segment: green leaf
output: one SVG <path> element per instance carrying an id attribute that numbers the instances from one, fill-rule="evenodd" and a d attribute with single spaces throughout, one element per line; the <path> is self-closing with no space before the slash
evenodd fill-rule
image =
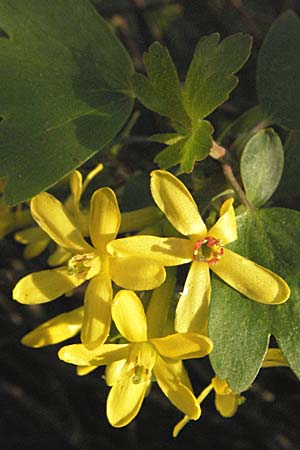
<path id="1" fill-rule="evenodd" d="M 157 41 L 150 46 L 148 53 L 144 53 L 144 64 L 147 71 L 148 78 L 141 74 L 136 73 L 133 77 L 133 84 L 135 93 L 137 97 L 147 108 L 160 114 L 168 117 L 188 127 L 190 126 L 190 121 L 185 110 L 182 97 L 180 83 L 178 77 L 177 72 L 167 48 L 163 47 Z"/>
<path id="2" fill-rule="evenodd" d="M 157 155 L 154 160 L 161 168 L 166 169 L 178 164 L 180 164 L 180 168 L 182 172 L 189 173 L 193 170 L 195 162 L 202 160 L 207 157 L 212 146 L 212 138 L 213 126 L 207 121 L 201 121 L 195 127 L 194 125 L 192 132 L 183 137 L 179 135 L 177 141 L 173 136 L 171 142 L 174 141 L 172 144 Z"/>
<path id="3" fill-rule="evenodd" d="M 282 144 L 279 136 L 270 128 L 265 130 L 260 131 L 249 140 L 243 152 L 240 163 L 240 167 L 241 175 L 245 190 L 247 196 L 254 206 L 258 207 L 266 203 L 275 191 L 280 181 L 282 173 L 284 161 L 284 154 Z"/>
<path id="4" fill-rule="evenodd" d="M 175 133 L 162 133 L 160 134 L 156 134 L 151 136 L 150 139 L 151 141 L 160 143 L 170 145 L 174 144 L 183 138 L 185 136 Z"/>
<path id="5" fill-rule="evenodd" d="M 189 138 L 185 137 L 170 145 L 163 150 L 155 156 L 154 161 L 154 162 L 158 164 L 160 168 L 165 169 L 167 169 L 176 165 L 180 163 L 182 156 L 184 146 L 187 142 Z"/>
<path id="6" fill-rule="evenodd" d="M 277 192 L 279 197 L 287 198 L 291 198 L 300 197 L 300 185 L 299 181 L 300 169 L 300 131 L 291 131 L 285 143 L 284 148 L 284 160 L 285 158 L 283 173 Z"/>
<path id="7" fill-rule="evenodd" d="M 188 173 L 192 172 L 195 162 L 202 160 L 207 157 L 209 153 L 212 146 L 212 138 L 213 128 L 211 124 L 207 121 L 201 121 L 195 127 L 194 125 L 191 135 L 183 147 L 180 164 L 180 167 L 183 172 Z"/>
<path id="8" fill-rule="evenodd" d="M 252 108 L 244 113 L 235 120 L 229 124 L 229 126 L 224 129 L 218 137 L 218 142 L 220 142 L 225 148 L 230 147 L 230 150 L 235 152 L 235 156 L 239 157 L 242 151 L 249 140 L 253 136 L 260 130 L 272 125 L 272 124 L 266 114 L 259 105 Z"/>
<path id="9" fill-rule="evenodd" d="M 0 0 L 0 25 L 9 38 L 0 38 L 0 115 L 3 119 L 0 125 L 0 153 L 1 161 L 0 178 L 7 175 L 8 179 L 6 198 L 9 204 L 14 204 L 27 199 L 50 186 L 63 176 L 79 166 L 109 142 L 121 128 L 130 114 L 133 104 L 132 94 L 130 90 L 130 77 L 133 70 L 131 61 L 127 53 L 105 23 L 87 0 L 38 0 Z"/>
<path id="10" fill-rule="evenodd" d="M 211 355 L 211 362 L 216 373 L 219 377 L 227 379 L 231 387 L 237 392 L 247 389 L 253 381 L 260 367 L 267 349 L 270 333 L 274 335 L 293 371 L 300 378 L 300 287 L 299 283 L 300 261 L 299 243 L 300 213 L 291 210 L 277 208 L 261 209 L 255 213 L 246 213 L 238 217 L 238 240 L 228 246 L 232 250 L 250 259 L 282 276 L 287 282 L 291 289 L 291 296 L 286 303 L 276 306 L 259 304 L 243 296 L 215 276 L 212 277 L 212 295 L 209 325 L 209 334 L 214 343 L 214 349 Z"/>
<path id="11" fill-rule="evenodd" d="M 244 64 L 250 55 L 252 40 L 249 35 L 238 33 L 228 37 L 219 44 L 220 36 L 217 32 L 211 35 L 203 37 L 199 42 L 196 48 L 193 59 L 189 68 L 186 80 L 184 92 L 184 102 L 189 115 L 195 120 L 203 118 L 209 114 L 221 104 L 228 99 L 230 93 L 236 85 L 239 80 L 233 74 L 237 72 Z"/>
<path id="12" fill-rule="evenodd" d="M 292 129 L 300 129 L 300 21 L 298 16 L 292 11 L 287 11 L 276 20 L 271 27 L 267 35 L 259 52 L 257 70 L 257 87 L 259 100 L 264 110 L 280 125 Z"/>

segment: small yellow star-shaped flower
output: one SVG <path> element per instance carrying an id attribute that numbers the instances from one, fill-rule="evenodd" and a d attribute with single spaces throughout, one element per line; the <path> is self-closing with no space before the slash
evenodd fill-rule
<path id="1" fill-rule="evenodd" d="M 106 245 L 116 238 L 120 226 L 121 216 L 115 194 L 110 188 L 100 188 L 92 195 L 89 217 L 89 231 L 92 245 L 85 240 L 80 230 L 62 203 L 50 194 L 42 193 L 33 198 L 31 202 L 31 211 L 35 220 L 44 231 L 61 247 L 71 255 L 65 266 L 30 274 L 26 276 L 18 282 L 13 291 L 13 298 L 21 303 L 30 304 L 44 303 L 55 299 L 89 280 L 85 294 L 84 303 L 84 315 L 81 333 L 82 342 L 90 349 L 105 341 L 110 328 L 111 318 L 110 306 L 113 298 L 112 281 L 122 287 L 129 289 L 143 290 L 152 289 L 162 284 L 166 276 L 164 267 L 155 262 L 150 261 L 144 256 L 138 257 L 129 255 L 124 258 L 112 257 L 106 250 Z"/>
<path id="2" fill-rule="evenodd" d="M 208 337 L 193 332 L 172 334 L 162 337 L 149 337 L 148 332 L 151 328 L 148 324 L 142 303 L 133 291 L 124 290 L 118 292 L 112 303 L 112 317 L 120 334 L 129 342 L 124 344 L 104 344 L 90 352 L 82 344 L 76 344 L 63 347 L 58 353 L 60 358 L 64 361 L 84 367 L 82 373 L 88 373 L 88 367 L 94 368 L 98 366 L 107 365 L 106 378 L 107 385 L 112 386 L 107 401 L 107 416 L 110 423 L 116 427 L 122 427 L 131 422 L 140 410 L 143 400 L 154 377 L 162 391 L 176 407 L 190 418 L 196 420 L 200 415 L 200 408 L 196 398 L 192 392 L 190 382 L 182 364 L 182 360 L 206 356 L 212 349 L 212 343 Z"/>
<path id="3" fill-rule="evenodd" d="M 137 258 L 143 255 L 165 266 L 174 266 L 192 262 L 176 311 L 175 328 L 178 332 L 191 331 L 207 332 L 208 308 L 211 294 L 210 269 L 228 284 L 249 298 L 260 303 L 275 305 L 283 303 L 289 298 L 290 292 L 288 285 L 280 276 L 248 259 L 228 249 L 226 245 L 236 240 L 237 236 L 235 216 L 231 198 L 225 201 L 220 210 L 220 216 L 216 223 L 208 230 L 190 193 L 183 183 L 169 172 L 162 170 L 154 170 L 151 175 L 151 189 L 152 195 L 157 205 L 169 221 L 187 239 L 179 238 L 162 238 L 154 236 L 136 236 L 120 239 L 108 245 L 108 252 L 116 256 L 136 255 Z"/>

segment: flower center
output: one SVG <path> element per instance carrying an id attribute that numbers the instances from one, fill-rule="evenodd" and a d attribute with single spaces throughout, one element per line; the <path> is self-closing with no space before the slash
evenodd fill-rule
<path id="1" fill-rule="evenodd" d="M 95 254 L 79 254 L 74 256 L 69 260 L 68 265 L 68 274 L 71 275 L 78 275 L 81 277 L 85 278 L 87 274 L 90 269 L 95 258 Z"/>
<path id="2" fill-rule="evenodd" d="M 152 345 L 146 342 L 142 342 L 134 344 L 130 357 L 131 363 L 131 380 L 133 384 L 139 384 L 145 382 L 151 381 L 152 371 L 156 358 L 156 352 Z"/>
<path id="3" fill-rule="evenodd" d="M 197 241 L 194 246 L 193 259 L 199 262 L 205 262 L 209 264 L 216 264 L 224 252 L 224 250 L 220 240 L 210 236 L 204 238 Z"/>
<path id="4" fill-rule="evenodd" d="M 150 371 L 149 368 L 140 365 L 136 365 L 134 368 L 134 373 L 131 379 L 133 384 L 138 384 L 142 382 L 146 381 L 149 379 L 149 375 Z"/>

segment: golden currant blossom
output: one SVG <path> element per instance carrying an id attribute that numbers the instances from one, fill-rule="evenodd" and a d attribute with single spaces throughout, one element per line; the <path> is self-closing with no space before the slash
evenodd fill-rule
<path id="1" fill-rule="evenodd" d="M 215 392 L 215 406 L 217 410 L 223 417 L 230 418 L 235 414 L 239 406 L 245 402 L 245 398 L 238 393 L 236 393 L 231 389 L 226 380 L 222 379 L 216 376 L 211 380 L 211 382 L 200 394 L 197 399 L 199 406 L 213 389 Z M 261 368 L 266 368 L 284 366 L 288 367 L 288 363 L 284 357 L 281 350 L 277 348 L 269 348 L 266 354 Z M 173 437 L 176 437 L 185 425 L 189 422 L 190 419 L 187 414 L 173 429 Z"/>
<path id="2" fill-rule="evenodd" d="M 281 277 L 271 271 L 228 249 L 226 245 L 236 240 L 237 236 L 235 216 L 231 198 L 225 201 L 220 210 L 220 216 L 216 223 L 208 230 L 189 191 L 180 180 L 165 170 L 154 170 L 151 175 L 151 192 L 156 203 L 172 225 L 187 238 L 162 238 L 154 236 L 136 236 L 120 239 L 108 245 L 108 252 L 115 256 L 124 257 L 130 254 L 139 257 L 143 255 L 155 260 L 163 266 L 173 266 L 192 262 L 176 311 L 175 328 L 178 332 L 191 331 L 200 331 L 205 333 L 207 329 L 208 309 L 211 293 L 210 277 L 209 273 L 210 269 L 224 281 L 247 297 L 258 302 L 273 305 L 283 303 L 289 298 L 290 292 L 288 285 Z"/>
<path id="3" fill-rule="evenodd" d="M 53 269 L 34 273 L 26 276 L 18 282 L 13 292 L 13 298 L 21 303 L 30 304 L 45 303 L 57 298 L 85 282 L 89 281 L 85 294 L 84 303 L 84 316 L 81 333 L 82 342 L 88 347 L 92 348 L 105 341 L 110 328 L 111 314 L 110 309 L 113 296 L 112 281 L 124 288 L 140 290 L 152 289 L 162 284 L 165 278 L 165 271 L 162 266 L 144 257 L 128 256 L 124 258 L 114 258 L 106 252 L 106 245 L 116 238 L 120 224 L 120 213 L 116 197 L 113 191 L 108 188 L 100 188 L 92 195 L 89 217 L 89 231 L 92 245 L 85 240 L 80 230 L 62 203 L 48 193 L 42 193 L 33 198 L 31 202 L 31 211 L 34 218 L 39 225 L 57 244 L 70 254 L 67 265 Z"/>
<path id="4" fill-rule="evenodd" d="M 80 203 L 82 195 L 89 184 L 96 175 L 103 170 L 103 164 L 99 163 L 94 169 L 89 172 L 83 182 L 82 174 L 76 170 L 70 174 L 69 181 L 71 194 L 67 198 L 64 203 L 65 208 L 76 225 L 80 230 L 84 236 L 88 236 L 89 231 L 88 224 L 88 210 L 81 210 Z M 36 225 L 32 227 L 23 229 L 14 235 L 16 241 L 17 241 L 25 246 L 24 253 L 24 258 L 29 259 L 34 258 L 43 252 L 51 242 L 49 235 Z M 67 262 L 72 255 L 61 246 L 57 246 L 56 250 L 50 255 L 47 262 L 51 266 L 58 266 Z"/>
<path id="5" fill-rule="evenodd" d="M 222 416 L 227 418 L 231 417 L 237 412 L 238 406 L 245 402 L 245 398 L 240 395 L 233 392 L 226 381 L 219 378 L 220 377 L 215 376 L 211 381 L 211 382 L 201 393 L 197 399 L 200 407 L 201 404 L 213 389 L 215 392 L 215 406 L 217 410 Z M 183 419 L 174 427 L 173 432 L 173 437 L 177 437 L 179 433 L 182 429 L 191 419 L 186 414 Z"/>
<path id="6" fill-rule="evenodd" d="M 90 352 L 81 344 L 70 345 L 62 348 L 58 353 L 60 358 L 64 361 L 81 366 L 87 374 L 86 368 L 107 365 L 106 378 L 107 384 L 112 386 L 107 401 L 107 416 L 110 423 L 116 427 L 123 427 L 133 420 L 140 410 L 143 400 L 154 377 L 162 391 L 177 408 L 196 421 L 200 415 L 200 407 L 192 392 L 189 380 L 182 364 L 182 360 L 192 358 L 198 358 L 206 356 L 212 350 L 212 343 L 208 337 L 195 333 L 179 333 L 161 337 L 149 337 L 147 320 L 142 303 L 134 292 L 125 290 L 118 292 L 112 303 L 112 316 L 116 326 L 120 333 L 128 342 L 123 344 L 104 344 Z"/>

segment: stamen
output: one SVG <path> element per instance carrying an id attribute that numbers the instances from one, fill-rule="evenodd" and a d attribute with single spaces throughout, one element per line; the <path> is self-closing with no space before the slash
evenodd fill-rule
<path id="1" fill-rule="evenodd" d="M 134 384 L 138 384 L 142 382 L 143 380 L 143 375 L 144 367 L 142 366 L 135 366 L 134 369 L 134 375 L 132 377 L 132 383 Z"/>
<path id="2" fill-rule="evenodd" d="M 132 377 L 132 383 L 134 384 L 138 384 L 147 380 L 149 377 L 150 372 L 149 369 L 143 366 L 139 365 L 138 365 L 134 367 L 134 374 Z"/>
<path id="3" fill-rule="evenodd" d="M 69 260 L 68 265 L 68 273 L 71 275 L 76 274 L 83 275 L 88 272 L 91 266 L 90 263 L 95 257 L 93 254 L 78 254 L 80 255 L 76 255 Z"/>
<path id="4" fill-rule="evenodd" d="M 210 236 L 204 238 L 197 241 L 194 246 L 193 259 L 200 262 L 205 262 L 209 264 L 216 264 L 220 259 L 224 252 L 224 250 L 220 240 Z"/>

